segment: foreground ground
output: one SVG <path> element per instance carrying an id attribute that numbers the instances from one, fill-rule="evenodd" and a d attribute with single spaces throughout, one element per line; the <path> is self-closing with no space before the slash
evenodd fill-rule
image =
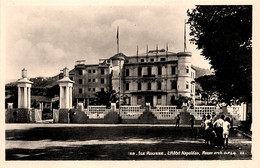
<path id="1" fill-rule="evenodd" d="M 234 130 L 230 132 L 230 147 L 227 149 L 220 149 L 213 147 L 208 147 L 204 145 L 204 141 L 198 132 L 198 127 L 193 130 L 188 126 L 184 126 L 179 128 L 169 125 L 117 125 L 63 124 L 6 124 L 6 160 L 220 160 L 245 160 L 252 159 L 251 150 L 251 140 Z"/>

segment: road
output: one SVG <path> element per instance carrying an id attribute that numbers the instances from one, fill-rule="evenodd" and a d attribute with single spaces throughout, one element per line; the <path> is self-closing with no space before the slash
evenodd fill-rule
<path id="1" fill-rule="evenodd" d="M 248 160 L 252 159 L 251 150 L 251 139 L 246 137 L 234 130 L 230 132 L 230 137 L 229 142 L 231 146 L 227 149 L 220 149 L 213 147 L 204 146 L 204 141 L 198 132 L 198 127 L 192 130 L 189 126 L 185 126 L 178 128 L 172 125 L 124 124 L 120 125 L 102 124 L 6 124 L 6 160 Z"/>

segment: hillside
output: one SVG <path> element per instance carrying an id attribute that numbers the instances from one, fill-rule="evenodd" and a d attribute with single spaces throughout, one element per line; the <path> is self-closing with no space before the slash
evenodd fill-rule
<path id="1" fill-rule="evenodd" d="M 193 65 L 192 67 L 196 69 L 196 78 L 207 75 L 213 75 L 214 73 L 212 70 L 198 67 Z"/>

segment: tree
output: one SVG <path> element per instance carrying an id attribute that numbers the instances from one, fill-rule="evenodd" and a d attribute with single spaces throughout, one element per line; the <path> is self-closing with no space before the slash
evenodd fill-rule
<path id="1" fill-rule="evenodd" d="M 190 97 L 179 95 L 176 99 L 175 96 L 172 96 L 171 99 L 171 103 L 172 105 L 176 105 L 178 109 L 179 108 L 182 108 L 183 103 L 187 103 L 192 100 Z"/>
<path id="2" fill-rule="evenodd" d="M 202 76 L 198 78 L 197 77 L 195 81 L 200 85 L 202 89 L 201 93 L 202 97 L 203 98 L 207 100 L 207 104 L 208 102 L 208 98 L 212 96 L 213 94 L 217 92 L 216 85 L 216 76 L 214 75 L 204 75 L 206 76 Z"/>
<path id="3" fill-rule="evenodd" d="M 96 98 L 95 104 L 100 105 L 107 105 L 105 106 L 110 107 L 111 103 L 117 103 L 119 99 L 118 93 L 114 90 L 110 91 L 104 91 L 98 92 L 95 94 Z"/>
<path id="4" fill-rule="evenodd" d="M 210 61 L 211 67 L 215 70 L 216 84 L 216 90 L 220 93 L 220 97 L 228 104 L 231 99 L 235 98 L 245 102 L 252 102 L 252 47 L 251 43 L 252 37 L 252 6 L 195 6 L 197 8 L 187 11 L 189 18 L 188 23 L 190 24 L 191 36 L 194 36 L 190 39 L 191 43 L 196 44 L 198 49 L 201 49 L 201 53 L 206 59 Z"/>

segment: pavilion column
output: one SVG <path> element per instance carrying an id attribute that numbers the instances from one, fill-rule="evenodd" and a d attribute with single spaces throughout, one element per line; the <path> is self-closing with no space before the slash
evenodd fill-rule
<path id="1" fill-rule="evenodd" d="M 28 108 L 27 105 L 27 87 L 24 87 L 23 91 L 24 89 L 24 94 L 23 98 L 24 98 L 23 108 Z"/>
<path id="2" fill-rule="evenodd" d="M 63 108 L 63 98 L 64 96 L 63 92 L 63 88 L 64 87 L 60 86 L 60 108 Z"/>
<path id="3" fill-rule="evenodd" d="M 66 107 L 65 108 L 69 109 L 70 107 L 69 108 L 70 102 L 69 103 L 70 99 L 70 97 L 69 99 L 70 93 L 68 85 L 67 87 L 65 87 L 66 101 L 66 106 L 65 104 Z"/>
<path id="4" fill-rule="evenodd" d="M 27 93 L 28 99 L 28 101 L 27 99 L 28 105 L 27 106 L 29 107 L 26 107 L 30 109 L 31 107 L 31 88 L 29 86 L 27 92 L 28 94 Z"/>
<path id="5" fill-rule="evenodd" d="M 21 87 L 18 87 L 18 108 L 21 108 Z"/>
<path id="6" fill-rule="evenodd" d="M 68 97 L 70 98 L 69 103 L 70 103 L 69 107 L 72 108 L 72 87 L 69 87 L 70 96 Z"/>

